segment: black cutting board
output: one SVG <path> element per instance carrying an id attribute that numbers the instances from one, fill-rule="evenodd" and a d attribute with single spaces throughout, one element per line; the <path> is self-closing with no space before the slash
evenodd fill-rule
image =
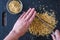
<path id="1" fill-rule="evenodd" d="M 23 4 L 23 9 L 21 13 L 14 15 L 9 13 L 6 8 L 6 5 L 9 0 L 0 0 L 0 40 L 4 40 L 3 39 L 11 30 L 14 24 L 18 18 L 22 13 L 24 11 L 28 10 L 29 7 L 32 7 L 33 9 L 33 7 L 37 9 L 37 11 L 41 11 L 39 9 L 40 4 L 41 5 L 47 6 L 45 5 L 49 6 L 46 8 L 49 12 L 50 9 L 54 10 L 54 11 L 56 15 L 57 20 L 59 21 L 56 27 L 56 29 L 60 29 L 60 22 L 59 24 L 60 20 L 60 0 L 21 0 Z M 24 36 L 19 39 L 22 40 L 52 40 L 51 36 L 48 37 L 48 38 L 40 36 L 41 37 L 38 37 L 31 35 L 28 31 Z M 5 27 L 2 22 L 3 22 L 2 19 L 3 21 L 2 17 L 3 19 L 2 15 L 3 17 L 3 13 L 7 14 L 6 15 L 7 25 Z M 32 39 L 32 37 L 33 37 L 33 38 Z"/>

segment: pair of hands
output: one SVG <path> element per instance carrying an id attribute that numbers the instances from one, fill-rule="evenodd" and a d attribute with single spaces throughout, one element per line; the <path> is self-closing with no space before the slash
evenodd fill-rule
<path id="1" fill-rule="evenodd" d="M 29 8 L 27 12 L 25 12 L 19 17 L 14 26 L 12 30 L 11 31 L 4 40 L 16 40 L 20 37 L 24 35 L 27 31 L 29 27 L 29 26 L 33 20 L 36 14 L 36 12 L 34 8 Z M 51 35 L 53 39 L 54 40 L 60 40 L 60 33 L 57 29 L 54 34 Z"/>

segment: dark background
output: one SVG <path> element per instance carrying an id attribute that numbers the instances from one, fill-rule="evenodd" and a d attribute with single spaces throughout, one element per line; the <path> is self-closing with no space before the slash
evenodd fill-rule
<path id="1" fill-rule="evenodd" d="M 0 40 L 3 40 L 6 35 L 10 32 L 14 24 L 18 18 L 22 13 L 24 11 L 25 11 L 30 7 L 32 7 L 33 9 L 33 7 L 37 9 L 38 12 L 39 10 L 39 6 L 42 5 L 47 6 L 45 5 L 49 6 L 45 9 L 49 11 L 50 9 L 54 10 L 54 11 L 56 15 L 57 21 L 58 19 L 58 23 L 55 29 L 60 29 L 60 22 L 59 24 L 60 20 L 60 0 L 21 0 L 23 4 L 23 9 L 21 13 L 14 15 L 9 13 L 6 8 L 6 5 L 9 0 L 0 0 Z M 46 37 L 41 37 L 43 36 L 38 37 L 31 35 L 28 31 L 24 36 L 19 39 L 22 40 L 52 40 L 50 35 L 49 37 L 48 38 Z M 2 19 L 2 17 L 3 19 L 2 14 L 5 13 L 7 18 L 6 17 L 7 23 L 7 25 L 5 27 L 2 22 L 3 22 Z"/>

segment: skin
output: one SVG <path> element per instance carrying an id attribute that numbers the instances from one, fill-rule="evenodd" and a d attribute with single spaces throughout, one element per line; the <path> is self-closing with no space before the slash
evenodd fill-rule
<path id="1" fill-rule="evenodd" d="M 36 12 L 34 8 L 29 8 L 27 12 L 25 12 L 19 17 L 14 26 L 10 33 L 3 39 L 6 40 L 17 40 L 26 33 L 29 27 L 29 26 L 33 20 L 35 16 Z"/>
<path id="2" fill-rule="evenodd" d="M 14 25 L 13 28 L 10 32 L 4 39 L 5 40 L 17 40 L 26 33 L 29 27 L 29 26 L 35 17 L 36 13 L 35 9 L 33 8 L 29 8 L 28 11 L 23 13 L 18 19 Z M 51 34 L 53 40 L 60 40 L 60 33 L 57 29 L 55 32 L 56 33 Z"/>
<path id="3" fill-rule="evenodd" d="M 59 30 L 56 30 L 55 33 L 51 34 L 51 35 L 53 39 L 54 40 L 60 40 L 60 34 Z"/>

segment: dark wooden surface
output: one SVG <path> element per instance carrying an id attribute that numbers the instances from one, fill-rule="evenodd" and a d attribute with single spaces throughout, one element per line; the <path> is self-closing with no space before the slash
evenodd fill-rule
<path id="1" fill-rule="evenodd" d="M 9 1 L 7 0 L 0 0 L 0 40 L 4 40 L 3 39 L 11 30 L 14 24 L 18 18 L 22 13 L 24 11 L 25 11 L 30 7 L 32 7 L 33 9 L 33 7 L 37 9 L 38 12 L 39 10 L 39 6 L 41 5 L 45 5 L 46 6 L 47 4 L 48 8 L 46 8 L 49 12 L 49 9 L 51 9 L 55 11 L 56 17 L 59 22 L 58 23 L 56 27 L 56 29 L 60 29 L 59 25 L 60 27 L 60 22 L 59 24 L 60 20 L 60 0 L 21 0 L 23 4 L 23 9 L 21 13 L 14 15 L 9 13 L 6 8 L 6 3 Z M 39 37 L 31 36 L 33 35 L 29 34 L 29 32 L 27 33 L 22 37 L 21 36 L 20 40 L 52 40 L 50 35 L 49 37 L 48 38 L 44 37 L 39 36 L 41 37 Z M 6 17 L 7 23 L 7 25 L 5 26 L 2 25 L 2 15 L 3 11 L 6 15 L 7 13 L 7 19 Z M 32 39 L 32 37 L 33 37 L 33 38 Z"/>

